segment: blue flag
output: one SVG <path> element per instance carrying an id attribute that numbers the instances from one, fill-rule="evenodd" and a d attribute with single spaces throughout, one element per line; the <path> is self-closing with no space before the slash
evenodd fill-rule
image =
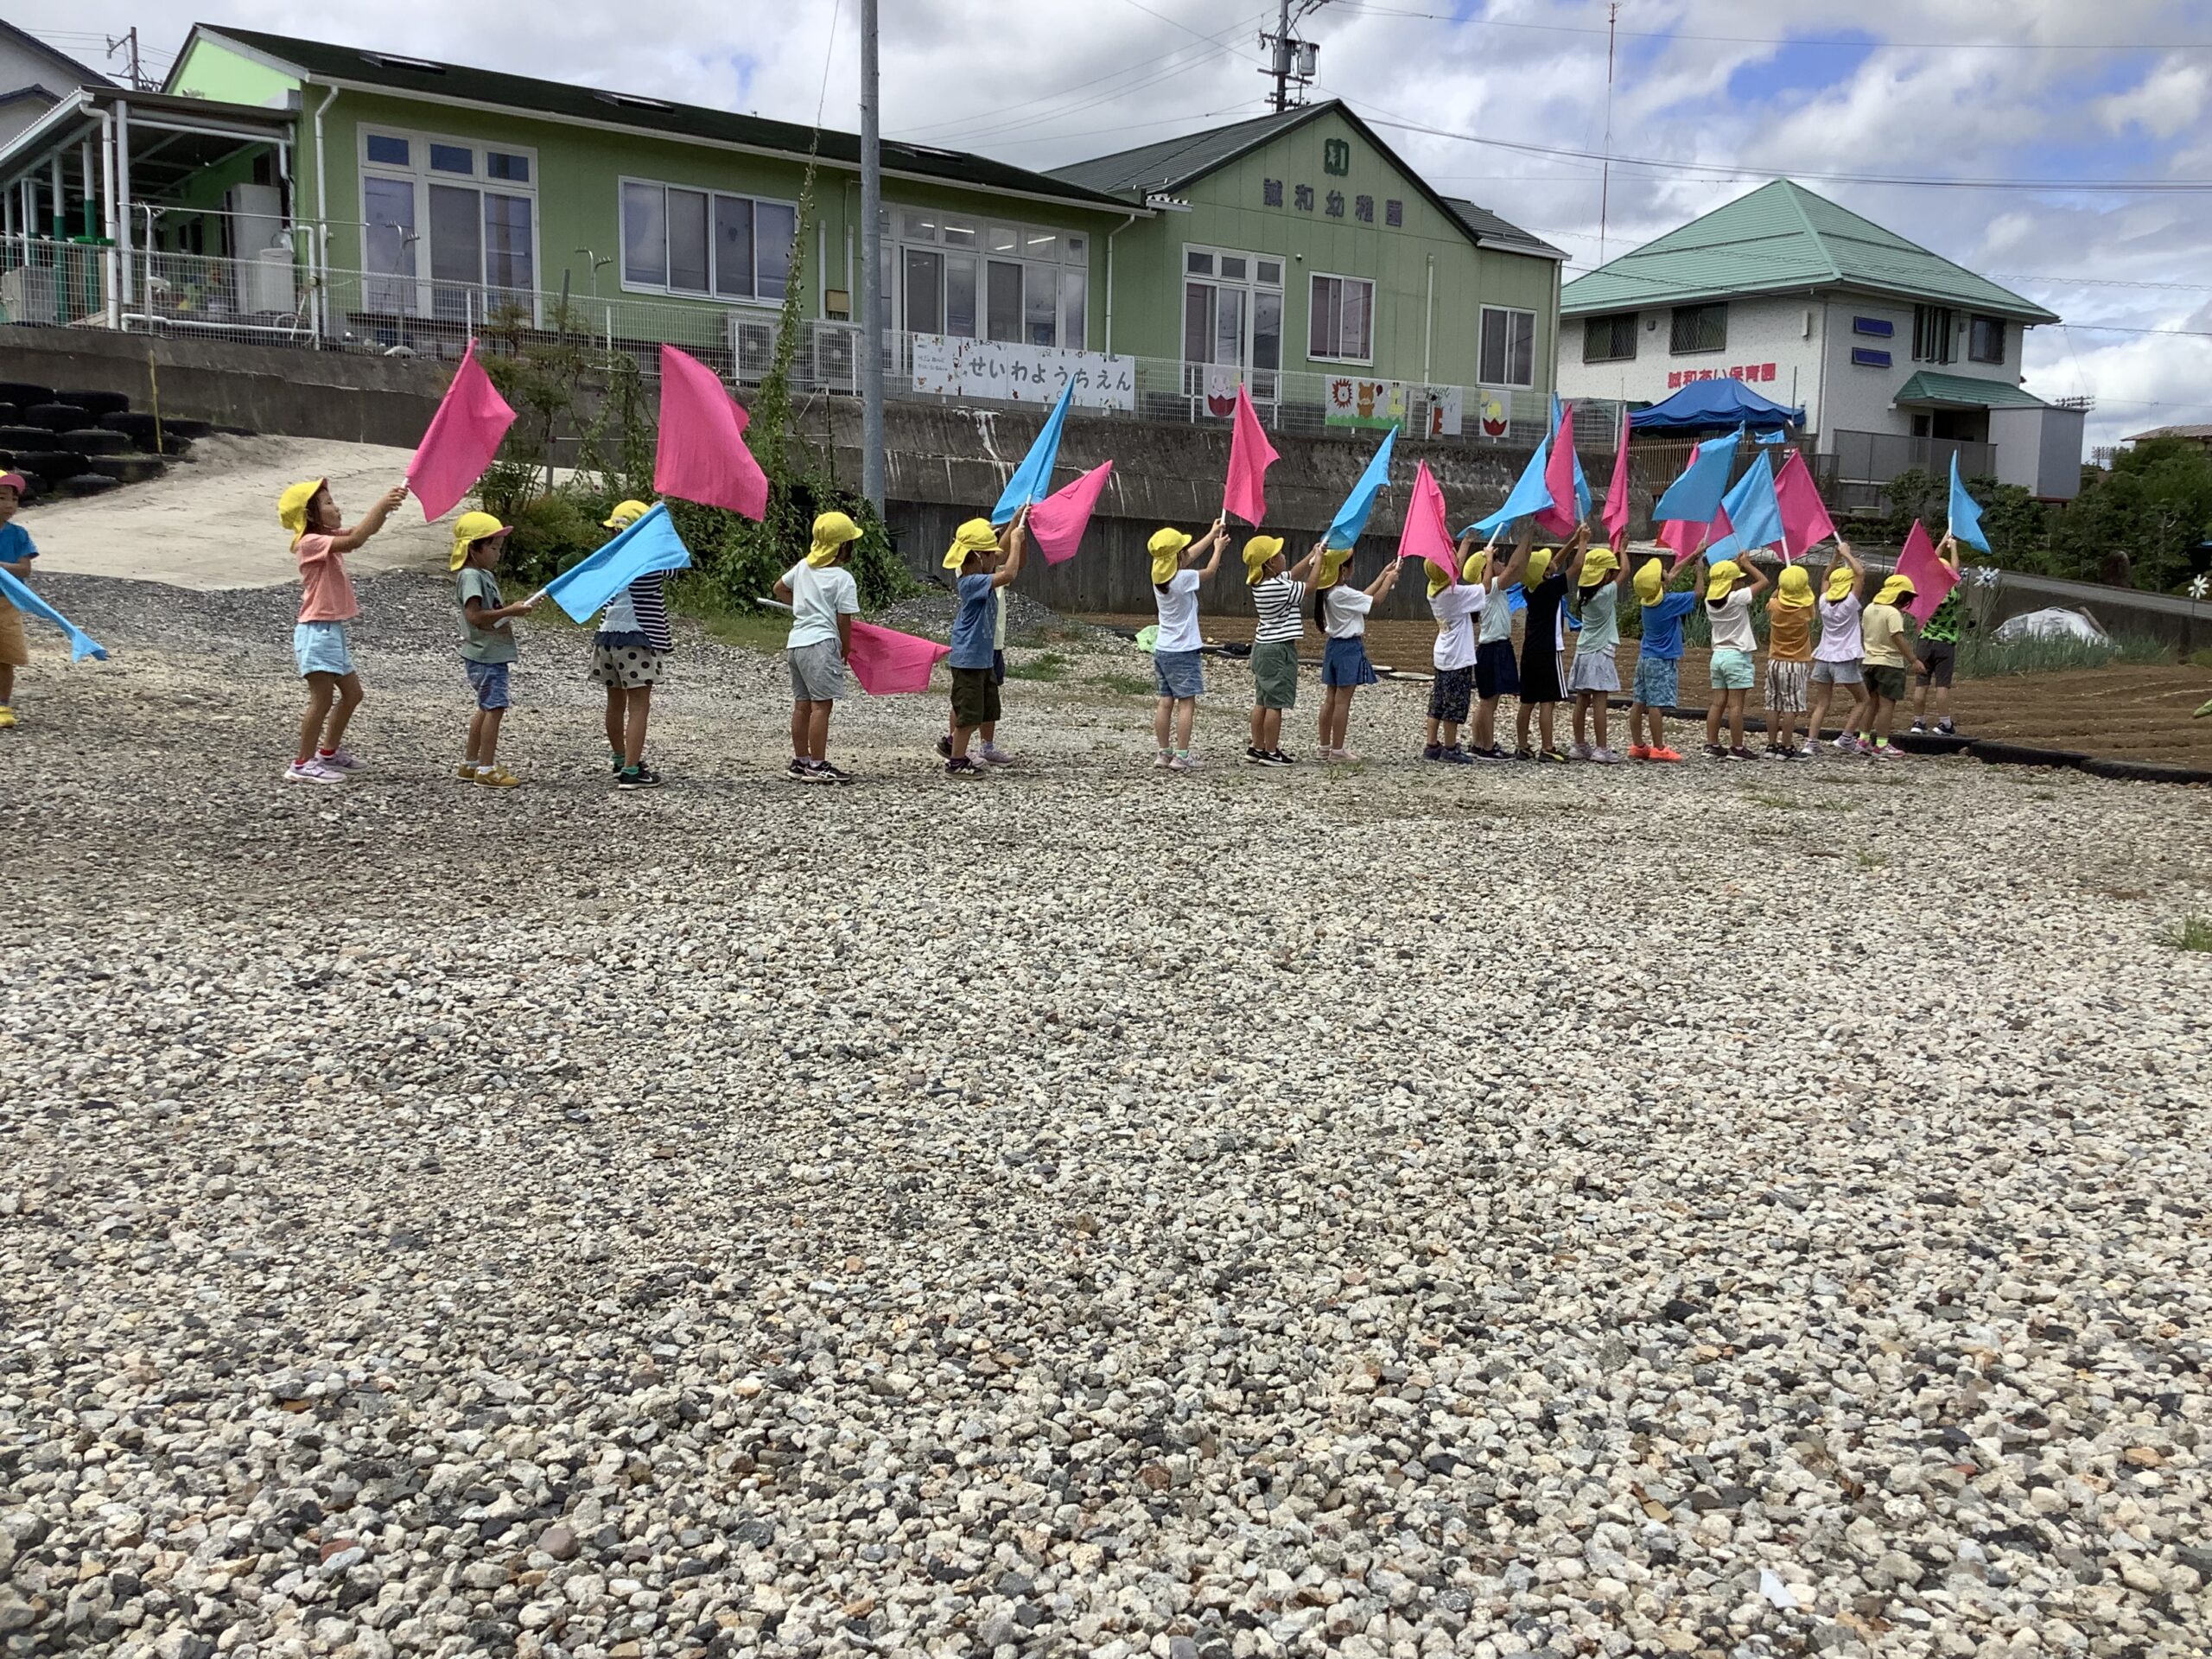
<path id="1" fill-rule="evenodd" d="M 658 504 L 614 538 L 547 584 L 543 590 L 576 623 L 587 621 L 630 584 L 648 575 L 689 569 L 691 556 L 675 530 L 664 504 Z"/>
<path id="2" fill-rule="evenodd" d="M 1744 432 L 1741 426 L 1725 439 L 1706 439 L 1684 472 L 1655 504 L 1652 515 L 1656 521 L 1674 520 L 1700 524 L 1710 523 L 1715 516 L 1727 491 L 1733 455 Z"/>
<path id="3" fill-rule="evenodd" d="M 22 582 L 4 569 L 0 569 L 0 594 L 20 611 L 44 618 L 60 627 L 70 641 L 72 661 L 80 660 L 88 656 L 103 661 L 108 658 L 108 652 Z"/>
<path id="4" fill-rule="evenodd" d="M 1764 548 L 1784 542 L 1785 537 L 1770 458 L 1763 450 L 1756 454 L 1751 465 L 1721 503 L 1728 514 L 1735 540 L 1745 549 Z"/>
<path id="5" fill-rule="evenodd" d="M 1325 545 L 1335 550 L 1354 548 L 1370 515 L 1378 493 L 1387 482 L 1389 465 L 1398 429 L 1394 425 L 1388 432 L 1331 524 L 1325 537 Z"/>
<path id="6" fill-rule="evenodd" d="M 1548 436 L 1538 447 L 1501 508 L 1461 533 L 1488 535 L 1521 518 L 1551 508 L 1553 503 L 1546 475 L 1549 454 L 1549 440 Z"/>
<path id="7" fill-rule="evenodd" d="M 1042 500 L 1052 493 L 1050 483 L 1075 382 L 1071 377 L 1027 454 L 1014 471 L 989 518 L 995 526 L 1009 523 L 1021 507 Z"/>
<path id="8" fill-rule="evenodd" d="M 1986 554 L 1991 551 L 1986 532 L 1981 528 L 1982 509 L 1966 492 L 1960 474 L 1956 450 L 1951 457 L 1948 516 L 1950 533 L 1960 542 L 1972 546 Z"/>

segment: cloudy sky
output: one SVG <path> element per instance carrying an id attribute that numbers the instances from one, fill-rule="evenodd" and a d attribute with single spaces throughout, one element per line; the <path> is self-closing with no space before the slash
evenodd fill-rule
<path id="1" fill-rule="evenodd" d="M 1604 246 L 1617 254 L 1782 172 L 2044 304 L 2068 321 L 2030 334 L 2027 384 L 2043 396 L 2093 395 L 2092 444 L 2167 423 L 2212 418 L 2212 0 L 1622 0 L 1611 115 L 1613 167 Z M 882 0 L 885 131 L 1042 168 L 1262 111 L 1261 0 Z M 1605 0 L 1327 0 L 1299 30 L 1320 44 L 1319 95 L 1344 98 L 1439 188 L 1471 197 L 1568 250 L 1579 269 L 1600 255 L 1600 167 L 1579 154 L 1604 149 L 1607 123 Z M 631 0 L 549 8 L 540 0 L 191 0 L 200 17 L 774 115 L 855 126 L 858 0 Z M 98 61 L 103 35 L 137 23 L 156 73 L 182 42 L 186 10 L 124 0 L 9 0 L 8 19 Z M 2164 182 L 2164 191 L 2072 188 L 2090 181 Z M 1965 188 L 1868 181 L 1979 181 Z"/>

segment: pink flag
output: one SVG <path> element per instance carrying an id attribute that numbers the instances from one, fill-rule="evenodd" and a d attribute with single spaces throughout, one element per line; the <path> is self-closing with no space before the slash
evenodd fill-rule
<path id="1" fill-rule="evenodd" d="M 1028 523 L 1028 534 L 1048 563 L 1059 563 L 1075 556 L 1113 465 L 1109 460 L 1032 505 Z"/>
<path id="2" fill-rule="evenodd" d="M 664 345 L 661 353 L 661 396 L 654 484 L 657 493 L 732 511 L 757 522 L 764 518 L 769 493 L 766 477 L 741 438 L 748 418 L 712 370 L 674 346 Z"/>
<path id="3" fill-rule="evenodd" d="M 1244 387 L 1237 386 L 1224 511 L 1256 526 L 1265 521 L 1264 478 L 1267 468 L 1280 458 L 1267 437 Z"/>
<path id="4" fill-rule="evenodd" d="M 1800 451 L 1793 451 L 1774 481 L 1783 527 L 1783 555 L 1786 562 L 1794 562 L 1822 540 L 1837 533 Z"/>
<path id="5" fill-rule="evenodd" d="M 1449 532 L 1446 503 L 1440 489 L 1424 462 L 1419 463 L 1396 555 L 1399 559 L 1419 558 L 1427 561 L 1456 582 L 1459 575 L 1455 545 Z"/>
<path id="6" fill-rule="evenodd" d="M 1533 515 L 1538 528 L 1562 538 L 1573 535 L 1580 521 L 1580 503 L 1576 485 L 1577 460 L 1572 428 L 1573 404 L 1562 404 L 1558 427 L 1552 440 L 1546 467 L 1545 483 L 1552 499 L 1553 506 Z"/>
<path id="7" fill-rule="evenodd" d="M 874 696 L 927 690 L 933 664 L 950 654 L 950 645 L 855 620 L 851 627 L 849 662 L 863 690 Z"/>
<path id="8" fill-rule="evenodd" d="M 1925 624 L 1955 585 L 1959 577 L 1938 557 L 1933 543 L 1923 525 L 1916 519 L 1897 564 L 1896 573 L 1908 578 L 1915 588 L 1915 596 L 1904 608 L 1919 623 Z"/>
<path id="9" fill-rule="evenodd" d="M 1610 542 L 1618 544 L 1629 526 L 1630 517 L 1629 497 L 1630 474 L 1630 426 L 1627 409 L 1624 404 L 1616 461 L 1601 518 Z"/>
<path id="10" fill-rule="evenodd" d="M 407 470 L 406 477 L 428 519 L 438 518 L 460 503 L 488 468 L 516 416 L 474 357 L 473 339 Z"/>
<path id="11" fill-rule="evenodd" d="M 1677 573 L 1697 556 L 1700 550 L 1712 541 L 1728 532 L 1725 509 L 1718 520 L 1710 524 L 1678 520 L 1665 521 L 1662 525 L 1657 538 L 1662 544 L 1673 550 L 1676 555 L 1669 575 Z"/>

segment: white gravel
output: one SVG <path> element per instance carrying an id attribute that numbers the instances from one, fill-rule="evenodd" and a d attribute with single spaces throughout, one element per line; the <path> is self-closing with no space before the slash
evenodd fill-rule
<path id="1" fill-rule="evenodd" d="M 782 663 L 686 640 L 658 715 L 658 795 L 609 794 L 580 633 L 525 625 L 506 758 L 531 783 L 504 795 L 451 779 L 467 705 L 442 585 L 395 576 L 365 584 L 364 782 L 337 793 L 279 785 L 296 694 L 283 651 L 289 601 L 49 580 L 48 593 L 123 650 L 98 671 L 40 656 L 0 749 L 8 996 L 0 1005 L 0 1653 L 223 1656 L 2201 1656 L 2212 1642 L 2204 1438 L 2212 1315 L 2205 1022 L 2212 959 L 2161 942 L 2180 914 L 2212 908 L 2212 836 L 2202 793 L 1944 761 L 1771 767 L 1149 771 L 1141 658 L 1121 646 L 1059 645 L 1067 678 L 1010 682 L 1005 736 L 1030 762 L 974 786 L 945 781 L 926 754 L 941 699 L 847 706 L 832 752 L 868 780 L 846 791 L 781 783 Z M 1402 755 L 1418 733 L 1420 687 L 1363 693 L 1352 743 Z M 1244 671 L 1213 662 L 1205 747 L 1241 748 Z"/>

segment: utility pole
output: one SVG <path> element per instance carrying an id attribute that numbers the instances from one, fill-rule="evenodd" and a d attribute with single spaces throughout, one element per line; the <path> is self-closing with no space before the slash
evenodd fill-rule
<path id="1" fill-rule="evenodd" d="M 1303 104 L 1305 89 L 1313 79 L 1317 66 L 1318 46 L 1295 39 L 1290 33 L 1295 21 L 1326 4 L 1329 0 L 1298 0 L 1294 9 L 1293 0 L 1280 0 L 1277 31 L 1272 35 L 1262 31 L 1259 38 L 1262 48 L 1272 48 L 1271 67 L 1264 67 L 1258 72 L 1275 83 L 1271 98 L 1274 111 L 1281 114 L 1294 105 L 1293 84 L 1297 89 L 1296 103 Z"/>
<path id="2" fill-rule="evenodd" d="M 107 57 L 113 58 L 118 50 L 127 50 L 127 73 L 131 86 L 136 90 L 152 90 L 151 85 L 142 72 L 137 28 L 133 25 L 122 38 L 108 37 L 106 41 Z"/>
<path id="3" fill-rule="evenodd" d="M 1615 60 L 1615 38 L 1620 0 L 1610 0 L 1608 14 L 1608 47 L 1605 124 L 1601 176 L 1601 201 L 1599 264 L 1605 264 L 1607 219 L 1609 208 L 1610 155 L 1612 131 L 1612 117 Z"/>
<path id="4" fill-rule="evenodd" d="M 1287 92 L 1291 61 L 1292 46 L 1290 37 L 1290 0 L 1281 0 L 1277 33 L 1273 39 L 1274 50 L 1272 76 L 1274 82 L 1274 109 L 1276 113 L 1284 112 L 1287 106 Z"/>
<path id="5" fill-rule="evenodd" d="M 885 302 L 880 257 L 881 180 L 879 115 L 878 0 L 861 0 L 861 270 L 860 321 L 862 339 L 860 357 L 862 410 L 862 492 L 880 515 L 886 505 L 883 351 L 885 344 Z"/>

